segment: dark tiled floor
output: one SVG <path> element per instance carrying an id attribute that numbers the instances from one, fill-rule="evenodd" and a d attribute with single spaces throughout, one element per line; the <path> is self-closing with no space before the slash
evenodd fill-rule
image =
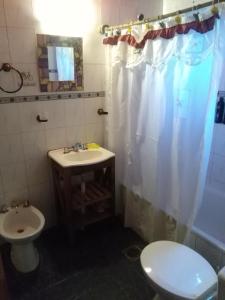
<path id="1" fill-rule="evenodd" d="M 74 246 L 69 246 L 66 240 L 64 232 L 57 228 L 52 229 L 43 233 L 36 243 L 40 256 L 40 267 L 32 274 L 27 275 L 22 275 L 16 272 L 10 262 L 9 255 L 9 245 L 4 245 L 2 251 L 5 268 L 10 291 L 13 300 L 102 300 L 151 300 L 154 294 L 146 281 L 141 268 L 139 260 L 131 261 L 126 258 L 123 252 L 124 249 L 132 245 L 138 245 L 144 248 L 144 244 L 140 238 L 130 230 L 122 227 L 116 220 L 112 222 L 102 223 L 91 227 L 83 232 L 79 233 Z"/>

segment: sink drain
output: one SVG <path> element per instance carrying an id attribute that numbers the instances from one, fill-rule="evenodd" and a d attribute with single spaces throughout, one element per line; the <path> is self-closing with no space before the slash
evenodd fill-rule
<path id="1" fill-rule="evenodd" d="M 133 245 L 127 248 L 122 251 L 126 258 L 131 261 L 135 261 L 139 260 L 141 252 L 142 252 L 142 248 L 140 246 L 136 245 Z"/>
<path id="2" fill-rule="evenodd" d="M 18 228 L 17 233 L 23 233 L 24 231 L 24 229 L 19 229 Z"/>

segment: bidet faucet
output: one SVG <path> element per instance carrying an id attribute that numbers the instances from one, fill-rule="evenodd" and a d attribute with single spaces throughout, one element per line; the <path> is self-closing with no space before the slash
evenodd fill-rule
<path id="1" fill-rule="evenodd" d="M 3 213 L 4 213 L 8 212 L 8 208 L 6 204 L 2 204 L 0 207 L 0 214 Z"/>
<path id="2" fill-rule="evenodd" d="M 25 200 L 23 203 L 23 207 L 25 208 L 30 206 L 30 204 L 29 200 Z"/>
<path id="3" fill-rule="evenodd" d="M 19 201 L 15 200 L 12 200 L 10 204 L 10 207 L 13 208 L 18 208 L 19 206 Z"/>

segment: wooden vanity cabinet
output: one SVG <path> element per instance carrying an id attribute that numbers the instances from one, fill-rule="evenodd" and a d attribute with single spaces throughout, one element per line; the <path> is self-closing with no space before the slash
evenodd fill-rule
<path id="1" fill-rule="evenodd" d="M 58 220 L 66 226 L 70 239 L 73 239 L 74 229 L 81 229 L 88 225 L 105 219 L 113 216 L 115 208 L 115 158 L 113 157 L 105 161 L 96 164 L 80 166 L 68 167 L 64 168 L 58 164 L 53 160 L 51 160 L 51 164 L 52 168 L 54 185 L 56 205 Z"/>

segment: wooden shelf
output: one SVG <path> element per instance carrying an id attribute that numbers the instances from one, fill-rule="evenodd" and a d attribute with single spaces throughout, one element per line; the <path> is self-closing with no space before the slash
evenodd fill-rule
<path id="1" fill-rule="evenodd" d="M 85 212 L 85 214 L 80 213 L 76 211 L 73 212 L 73 222 L 75 227 L 77 228 L 81 228 L 91 224 L 93 224 L 97 222 L 102 221 L 113 216 L 113 214 L 112 210 L 107 209 L 106 211 L 100 213 L 93 210 L 89 210 Z"/>
<path id="2" fill-rule="evenodd" d="M 113 196 L 111 191 L 105 187 L 101 186 L 99 183 L 95 182 L 85 183 L 85 190 L 83 193 L 81 190 L 81 186 L 76 186 L 73 190 L 73 194 L 72 205 L 73 209 L 77 210 L 82 209 L 85 207 L 91 206 L 100 202 L 103 202 L 113 198 Z"/>

